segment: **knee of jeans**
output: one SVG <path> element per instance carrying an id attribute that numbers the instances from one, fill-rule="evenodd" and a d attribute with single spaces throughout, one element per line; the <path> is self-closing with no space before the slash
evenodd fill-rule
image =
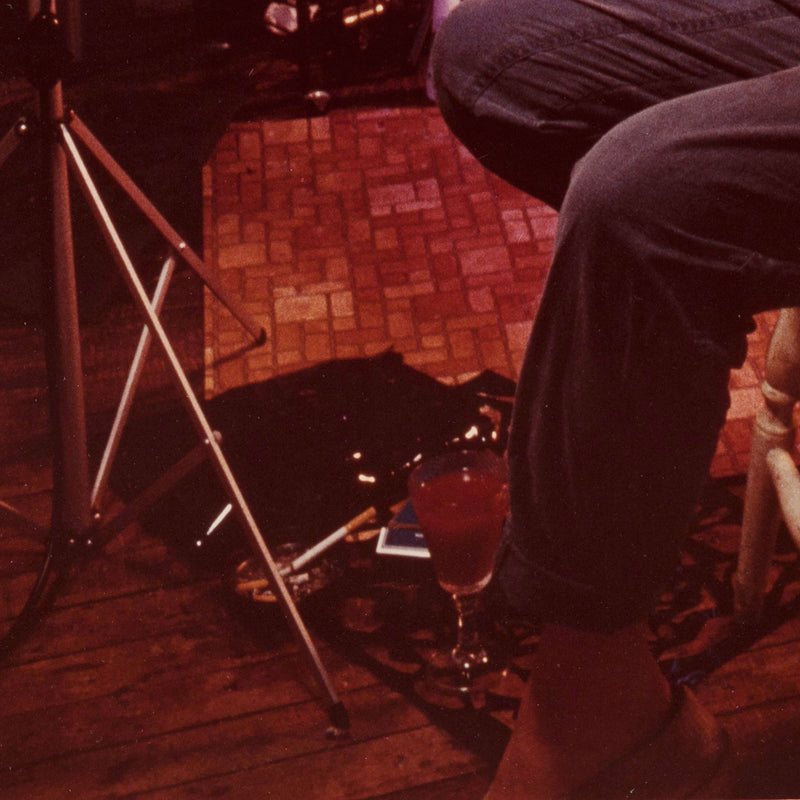
<path id="1" fill-rule="evenodd" d="M 700 237 L 713 236 L 718 228 L 708 212 L 716 202 L 714 194 L 724 190 L 725 181 L 729 178 L 723 171 L 731 168 L 731 162 L 720 159 L 720 151 L 725 149 L 720 132 L 698 121 L 692 98 L 686 98 L 659 104 L 632 115 L 603 135 L 574 167 L 570 192 L 594 208 L 614 210 L 618 217 L 626 216 L 640 224 L 652 224 L 651 233 L 670 230 Z M 693 111 L 694 117 L 688 119 L 688 111 Z"/>
<path id="2" fill-rule="evenodd" d="M 686 191 L 687 183 L 680 178 L 686 166 L 682 162 L 682 148 L 664 135 L 650 136 L 647 126 L 640 126 L 627 120 L 605 135 L 575 164 L 561 212 L 563 227 L 578 221 L 584 227 L 601 230 L 609 245 L 619 245 L 618 236 L 633 234 L 638 241 L 646 232 L 651 238 L 667 228 L 682 227 L 686 221 L 680 218 L 681 197 Z"/>

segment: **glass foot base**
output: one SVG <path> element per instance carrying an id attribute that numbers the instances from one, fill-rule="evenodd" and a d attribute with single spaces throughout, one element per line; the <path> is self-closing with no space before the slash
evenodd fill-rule
<path id="1" fill-rule="evenodd" d="M 485 654 L 481 657 L 472 659 L 467 663 L 453 658 L 453 653 L 448 650 L 435 653 L 431 656 L 415 686 L 418 694 L 429 703 L 446 708 L 482 707 L 485 703 L 487 693 L 496 689 L 503 681 L 503 666 Z"/>

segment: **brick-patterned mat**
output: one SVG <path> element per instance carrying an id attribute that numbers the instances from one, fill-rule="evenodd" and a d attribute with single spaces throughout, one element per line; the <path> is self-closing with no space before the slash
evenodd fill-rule
<path id="1" fill-rule="evenodd" d="M 206 254 L 228 288 L 239 295 L 268 333 L 267 344 L 252 349 L 242 328 L 220 304 L 209 299 L 205 313 L 206 393 L 210 397 L 238 385 L 257 382 L 329 359 L 370 356 L 391 347 L 403 354 L 405 362 L 446 383 L 459 383 L 488 368 L 515 381 L 550 264 L 557 213 L 485 171 L 452 136 L 434 106 L 335 109 L 325 116 L 234 122 L 218 144 L 204 171 Z M 775 314 L 765 314 L 751 338 L 748 362 L 731 377 L 731 410 L 714 463 L 714 475 L 741 475 L 746 469 L 752 418 L 761 404 L 759 385 L 763 375 L 763 358 Z"/>
<path id="2" fill-rule="evenodd" d="M 207 316 L 208 390 L 213 393 L 329 358 L 368 356 L 393 345 L 409 363 L 444 381 L 460 381 L 488 367 L 514 379 L 550 260 L 555 212 L 487 174 L 451 136 L 436 109 L 428 107 L 335 110 L 325 117 L 238 123 L 228 130 L 207 169 L 207 250 L 227 285 L 240 292 L 270 334 L 268 345 L 229 362 L 224 355 L 247 343 L 225 312 L 209 305 Z"/>

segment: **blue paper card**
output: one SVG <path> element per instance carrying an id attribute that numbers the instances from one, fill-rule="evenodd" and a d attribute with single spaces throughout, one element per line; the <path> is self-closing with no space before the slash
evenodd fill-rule
<path id="1" fill-rule="evenodd" d="M 430 556 L 423 534 L 421 530 L 412 504 L 409 500 L 400 509 L 388 524 L 381 529 L 376 548 L 377 554 L 386 555 L 404 556 L 418 558 L 429 558 Z"/>

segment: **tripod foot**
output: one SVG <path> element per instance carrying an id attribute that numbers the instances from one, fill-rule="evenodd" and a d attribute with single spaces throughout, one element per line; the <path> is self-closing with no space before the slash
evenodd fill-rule
<path id="1" fill-rule="evenodd" d="M 331 706 L 329 710 L 329 716 L 331 721 L 331 725 L 326 732 L 326 737 L 330 739 L 336 739 L 344 737 L 349 734 L 350 722 L 348 711 L 342 702 L 338 701 Z"/>

